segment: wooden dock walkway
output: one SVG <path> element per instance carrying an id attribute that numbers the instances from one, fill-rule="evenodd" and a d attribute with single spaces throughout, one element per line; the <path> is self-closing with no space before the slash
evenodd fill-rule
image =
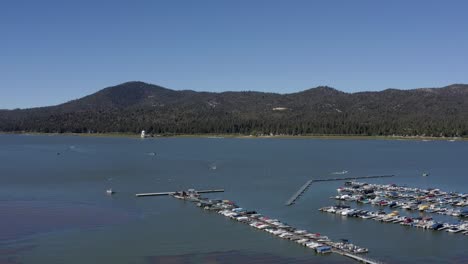
<path id="1" fill-rule="evenodd" d="M 294 204 L 295 201 L 306 191 L 308 187 L 312 184 L 313 180 L 309 180 L 294 194 L 293 195 L 286 203 L 287 206 Z"/>
<path id="2" fill-rule="evenodd" d="M 158 192 L 156 193 L 142 193 L 136 194 L 137 197 L 154 196 L 158 196 L 171 195 L 177 193 L 175 192 Z M 203 190 L 195 191 L 200 194 L 201 193 L 209 193 L 224 192 L 224 189 L 213 189 L 209 190 Z"/>
<path id="3" fill-rule="evenodd" d="M 373 176 L 364 176 L 352 177 L 338 178 L 334 178 L 316 179 L 312 181 L 314 182 L 318 182 L 333 181 L 350 180 L 364 179 L 377 178 L 382 178 L 393 177 L 396 175 L 377 175 Z"/>
<path id="4" fill-rule="evenodd" d="M 211 190 L 205 190 L 195 191 L 200 194 L 203 193 L 211 193 L 222 192 L 226 191 L 223 189 L 215 189 Z"/>
<path id="5" fill-rule="evenodd" d="M 335 249 L 332 249 L 332 252 L 335 253 L 351 258 L 362 263 L 371 264 L 384 264 L 384 262 L 378 261 L 365 256 L 354 254 L 350 253 Z"/>
<path id="6" fill-rule="evenodd" d="M 291 196 L 291 198 L 284 204 L 287 206 L 293 205 L 296 201 L 308 188 L 313 182 L 322 182 L 333 181 L 352 180 L 363 179 L 378 178 L 382 178 L 393 177 L 396 175 L 376 175 L 372 176 L 365 176 L 351 177 L 337 178 L 333 178 L 315 179 L 309 180 L 295 193 Z"/>

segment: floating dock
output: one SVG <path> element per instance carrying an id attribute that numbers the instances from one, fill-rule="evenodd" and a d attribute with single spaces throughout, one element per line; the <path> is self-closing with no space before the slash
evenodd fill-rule
<path id="1" fill-rule="evenodd" d="M 329 206 L 318 209 L 323 212 L 332 213 L 342 216 L 350 217 L 354 217 L 363 219 L 372 220 L 380 222 L 398 224 L 403 226 L 421 228 L 425 230 L 442 231 L 447 231 L 451 233 L 461 233 L 468 232 L 468 221 L 459 221 L 457 225 L 449 222 L 445 222 L 433 221 L 432 218 L 429 220 L 413 218 L 409 216 L 400 215 L 398 211 L 389 212 L 381 211 L 373 211 L 361 210 L 357 208 L 351 208 L 348 206 L 344 207 L 336 206 Z"/>
<path id="2" fill-rule="evenodd" d="M 308 181 L 294 194 L 291 197 L 285 204 L 287 206 L 293 205 L 296 201 L 309 187 L 313 182 L 318 182 L 335 181 L 350 180 L 363 179 L 378 178 L 382 178 L 393 177 L 396 175 L 376 175 L 374 176 L 365 176 L 355 177 L 335 178 L 317 179 L 313 179 Z"/>
<path id="3" fill-rule="evenodd" d="M 173 198 L 176 198 L 197 203 L 198 206 L 206 210 L 213 210 L 225 216 L 256 228 L 273 234 L 281 238 L 290 240 L 307 247 L 315 250 L 317 254 L 331 252 L 339 254 L 367 264 L 379 264 L 379 262 L 372 260 L 368 258 L 359 256 L 359 254 L 367 253 L 368 249 L 351 244 L 340 242 L 333 242 L 326 236 L 304 230 L 299 230 L 278 220 L 263 216 L 255 211 L 250 211 L 240 208 L 231 201 L 225 200 L 211 200 L 201 197 L 198 193 L 203 193 L 224 192 L 224 189 L 220 189 L 202 190 L 198 191 L 191 189 L 185 192 L 189 195 L 180 195 L 181 192 L 170 192 L 144 193 L 136 194 L 137 197 L 146 196 L 161 196 L 174 194 Z M 309 180 L 301 188 L 291 199 L 295 199 L 309 187 L 313 180 Z M 321 248 L 326 248 L 324 252 Z"/>
<path id="4" fill-rule="evenodd" d="M 332 249 L 332 252 L 335 253 L 351 258 L 358 261 L 362 263 L 371 264 L 383 264 L 383 262 L 371 259 L 372 258 L 362 256 L 362 255 L 353 254 L 346 252 L 340 250 Z"/>
<path id="5" fill-rule="evenodd" d="M 468 217 L 468 205 L 468 193 L 442 191 L 442 190 L 433 188 L 423 189 L 412 187 L 400 186 L 393 184 L 389 185 L 377 184 L 369 184 L 362 182 L 351 182 L 344 187 L 340 187 L 338 191 L 340 195 L 331 198 L 353 202 L 362 203 L 381 206 L 388 206 L 391 208 L 397 208 L 434 214 L 438 214 L 456 217 Z M 376 191 L 384 192 L 381 198 L 377 198 Z M 364 185 L 367 193 L 361 196 L 364 191 Z"/>
<path id="6" fill-rule="evenodd" d="M 373 176 L 367 176 L 351 177 L 339 178 L 335 178 L 317 179 L 313 180 L 313 182 L 318 182 L 333 181 L 350 180 L 362 179 L 379 178 L 384 178 L 393 177 L 396 175 L 377 175 Z"/>
<path id="7" fill-rule="evenodd" d="M 248 211 L 250 210 L 240 208 L 231 201 L 226 200 L 214 202 L 214 203 L 207 199 L 205 204 L 201 202 L 206 199 L 199 197 L 197 206 L 210 211 L 214 211 L 229 218 L 237 221 L 241 223 L 247 224 L 254 228 L 270 233 L 280 238 L 291 241 L 314 250 L 319 254 L 328 252 L 335 253 L 351 258 L 362 263 L 371 264 L 378 264 L 382 263 L 361 255 L 368 252 L 368 249 L 351 244 L 342 242 L 335 242 L 329 239 L 327 236 L 321 235 L 315 232 L 309 232 L 305 230 L 299 230 L 276 219 L 264 216 L 256 211 Z M 322 247 L 328 247 L 325 252 L 318 249 Z"/>
<path id="8" fill-rule="evenodd" d="M 156 193 L 140 193 L 136 194 L 137 197 L 154 196 L 159 196 L 172 195 L 176 193 L 177 192 L 158 192 Z M 224 189 L 211 189 L 209 190 L 200 190 L 194 192 L 201 194 L 202 193 L 209 193 L 224 192 Z"/>
<path id="9" fill-rule="evenodd" d="M 306 191 L 308 187 L 312 184 L 313 180 L 309 180 L 288 200 L 285 205 L 289 206 L 295 203 L 296 200 Z"/>
<path id="10" fill-rule="evenodd" d="M 216 189 L 212 190 L 205 190 L 195 191 L 200 194 L 203 193 L 213 193 L 220 192 L 224 192 L 224 189 Z"/>

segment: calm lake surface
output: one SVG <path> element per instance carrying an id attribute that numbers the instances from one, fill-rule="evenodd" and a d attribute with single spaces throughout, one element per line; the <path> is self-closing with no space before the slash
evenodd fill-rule
<path id="1" fill-rule="evenodd" d="M 226 192 L 205 196 L 233 200 L 241 207 L 254 210 L 297 227 L 324 234 L 335 240 L 346 238 L 355 244 L 369 248 L 371 257 L 390 263 L 468 263 L 468 236 L 445 232 L 436 232 L 322 213 L 316 209 L 336 203 L 328 197 L 336 195 L 336 190 L 343 182 L 314 183 L 294 206 L 287 207 L 283 204 L 307 179 L 333 177 L 333 172 L 348 170 L 348 176 L 395 174 L 394 178 L 366 180 L 375 183 L 393 183 L 417 187 L 436 187 L 446 191 L 468 192 L 468 142 L 373 140 L 267 139 L 167 138 L 155 139 L 106 138 L 54 136 L 0 135 L 0 264 L 21 263 L 296 263 L 355 263 L 338 255 L 318 256 L 313 251 L 213 213 L 202 210 L 193 204 L 168 197 L 151 197 L 135 198 L 134 193 L 168 191 L 191 189 L 225 188 Z M 111 187 L 118 192 L 112 196 L 106 195 L 105 190 Z M 425 171 L 430 172 L 429 178 L 420 176 Z"/>

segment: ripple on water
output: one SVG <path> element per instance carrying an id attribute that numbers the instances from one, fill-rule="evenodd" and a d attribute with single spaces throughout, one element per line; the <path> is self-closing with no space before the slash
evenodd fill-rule
<path id="1" fill-rule="evenodd" d="M 32 235 L 40 233 L 76 228 L 91 228 L 123 223 L 129 221 L 131 217 L 128 212 L 121 210 L 90 205 L 80 204 L 39 201 L 4 201 L 0 203 L 0 211 L 2 214 L 0 224 L 0 242 L 19 239 Z"/>
<path id="2" fill-rule="evenodd" d="M 30 245 L 23 245 L 19 246 L 14 246 L 10 247 L 0 248 L 0 264 L 17 264 L 21 263 L 18 256 L 23 252 L 33 249 L 36 246 Z"/>

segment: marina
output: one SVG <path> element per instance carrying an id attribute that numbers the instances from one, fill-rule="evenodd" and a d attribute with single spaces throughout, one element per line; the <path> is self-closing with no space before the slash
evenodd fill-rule
<path id="1" fill-rule="evenodd" d="M 466 263 L 468 259 L 466 248 L 467 237 L 463 231 L 456 233 L 419 228 L 321 212 L 318 208 L 339 204 L 370 211 L 385 210 L 388 215 L 394 207 L 329 199 L 347 192 L 336 193 L 339 187 L 348 187 L 345 180 L 312 183 L 293 206 L 285 206 L 285 202 L 308 180 L 371 175 L 396 174 L 394 178 L 381 178 L 349 181 L 399 185 L 427 189 L 431 187 L 448 192 L 467 192 L 468 181 L 464 159 L 467 148 L 466 142 L 434 142 L 429 144 L 410 141 L 371 141 L 285 140 L 235 139 L 213 140 L 190 138 L 147 140 L 115 138 L 21 136 L 4 136 L 0 153 L 5 160 L 2 164 L 2 222 L 0 236 L 9 239 L 2 241 L 2 260 L 17 259 L 19 263 L 91 263 L 97 259 L 113 264 L 144 263 L 150 255 L 162 263 L 167 260 L 177 260 L 184 263 L 199 263 L 212 256 L 222 258 L 219 263 L 247 263 L 250 259 L 258 263 L 284 264 L 293 263 L 317 263 L 337 264 L 359 262 L 332 249 L 332 253 L 320 254 L 309 248 L 209 210 L 203 210 L 190 201 L 167 194 L 190 188 L 197 190 L 225 189 L 225 192 L 200 194 L 205 198 L 234 200 L 238 206 L 275 218 L 290 226 L 327 236 L 336 243 L 345 237 L 352 244 L 369 249 L 368 253 L 352 255 L 361 258 L 368 257 L 388 263 Z M 429 216 L 438 221 L 456 224 L 460 220 L 468 220 L 460 217 L 396 208 L 402 215 L 412 217 Z M 39 246 L 20 252 L 7 253 L 21 246 L 25 243 Z M 167 192 L 164 196 L 135 197 L 135 194 Z M 26 159 L 32 163 L 28 166 L 12 167 Z M 328 172 L 349 170 L 346 175 L 332 175 Z M 285 155 L 272 155 L 272 150 L 282 151 Z M 421 177 L 423 171 L 428 171 L 431 176 Z M 158 158 L 146 154 L 151 152 L 157 152 Z M 211 256 L 194 255 L 205 251 Z M 445 205 L 458 210 L 464 207 Z M 111 195 L 107 193 L 108 188 L 115 192 Z M 84 220 L 77 223 L 77 215 Z M 210 168 L 216 162 L 217 170 Z M 72 152 L 70 146 L 76 147 Z"/>
<path id="2" fill-rule="evenodd" d="M 468 210 L 464 208 L 468 207 L 468 194 L 464 193 L 450 192 L 443 191 L 435 188 L 427 189 L 414 188 L 392 184 L 383 185 L 381 184 L 370 184 L 359 182 L 346 182 L 344 187 L 337 188 L 339 195 L 330 198 L 342 201 L 356 202 L 362 204 L 369 204 L 380 207 L 399 208 L 411 211 L 417 211 L 432 214 L 437 214 L 450 216 L 460 218 L 468 217 Z"/>
<path id="3" fill-rule="evenodd" d="M 403 226 L 413 227 L 418 228 L 437 231 L 446 231 L 450 233 L 458 233 L 468 235 L 468 221 L 462 221 L 455 223 L 437 221 L 429 217 L 415 217 L 400 215 L 399 211 L 385 212 L 384 210 L 376 211 L 370 211 L 353 208 L 337 205 L 339 206 L 331 206 L 320 208 L 320 211 L 348 217 L 353 217 L 372 220 L 387 223 L 399 224 Z"/>
<path id="4" fill-rule="evenodd" d="M 468 0 L 436 1 L 165 1 L 25 1 L 2 1 L 0 23 L 2 30 L 0 120 L 0 264 L 384 264 L 468 264 L 468 8 Z"/>
<path id="5" fill-rule="evenodd" d="M 199 195 L 204 191 L 196 191 L 192 189 L 185 191 L 158 193 L 155 195 L 170 195 L 175 198 L 196 203 L 197 206 L 207 211 L 212 211 L 244 224 L 247 224 L 253 228 L 264 231 L 282 239 L 289 240 L 312 250 L 317 254 L 321 254 L 336 253 L 353 259 L 362 263 L 374 264 L 383 263 L 367 257 L 363 257 L 362 254 L 367 253 L 369 249 L 354 245 L 344 238 L 340 241 L 333 241 L 326 236 L 319 233 L 302 230 L 293 227 L 279 220 L 265 216 L 254 210 L 249 210 L 239 207 L 235 202 L 228 200 L 217 200 L 204 198 Z M 307 188 L 307 184 L 302 187 L 302 191 Z M 136 195 L 139 196 L 155 196 L 153 195 Z"/>
<path id="6" fill-rule="evenodd" d="M 255 211 L 251 211 L 237 206 L 234 202 L 227 200 L 207 200 L 200 197 L 197 206 L 209 211 L 214 211 L 229 218 L 248 225 L 254 228 L 264 231 L 282 239 L 286 239 L 313 250 L 318 254 L 336 253 L 353 259 L 363 263 L 376 264 L 381 262 L 368 258 L 362 257 L 361 254 L 367 253 L 368 249 L 354 245 L 345 240 L 338 242 L 330 240 L 327 236 L 312 232 L 297 229 L 287 224 L 276 219 L 265 216 Z"/>
<path id="7" fill-rule="evenodd" d="M 320 211 L 348 217 L 354 217 L 364 219 L 369 219 L 381 222 L 398 224 L 406 226 L 437 231 L 445 231 L 451 233 L 457 233 L 468 235 L 468 221 L 462 219 L 468 217 L 468 212 L 465 208 L 468 204 L 468 194 L 457 192 L 448 192 L 433 188 L 425 189 L 403 186 L 399 186 L 395 184 L 371 184 L 360 182 L 346 182 L 344 187 L 337 188 L 339 195 L 330 198 L 340 201 L 351 202 L 389 208 L 394 211 L 388 212 L 382 209 L 375 211 L 353 208 L 347 205 L 342 204 L 333 206 L 323 207 L 319 209 Z M 398 208 L 410 211 L 416 211 L 420 213 L 437 214 L 456 217 L 457 221 L 453 221 L 449 222 L 435 219 L 427 215 L 422 215 L 414 216 L 401 214 Z"/>
<path id="8" fill-rule="evenodd" d="M 379 178 L 394 177 L 394 175 L 379 175 L 375 176 L 366 176 L 356 177 L 336 178 L 332 178 L 309 180 L 303 185 L 301 187 L 298 191 L 291 196 L 291 198 L 284 204 L 287 206 L 293 205 L 300 197 L 310 186 L 313 182 L 325 182 L 332 181 L 353 180 L 360 179 Z"/>

